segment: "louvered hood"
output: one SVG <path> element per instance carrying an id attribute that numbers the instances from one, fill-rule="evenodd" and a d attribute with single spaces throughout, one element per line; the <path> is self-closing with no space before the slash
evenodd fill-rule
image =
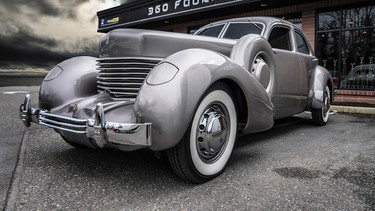
<path id="1" fill-rule="evenodd" d="M 172 54 L 186 49 L 195 48 L 208 49 L 229 56 L 233 46 L 236 42 L 235 40 L 223 39 L 178 33 L 158 31 L 135 29 L 116 29 L 105 35 L 100 41 L 100 50 L 99 54 L 101 58 L 108 57 L 142 57 L 161 58 L 165 58 Z"/>

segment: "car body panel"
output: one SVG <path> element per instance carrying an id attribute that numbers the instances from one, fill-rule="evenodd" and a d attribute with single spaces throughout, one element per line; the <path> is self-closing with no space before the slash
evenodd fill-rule
<path id="1" fill-rule="evenodd" d="M 72 141 L 85 146 L 114 148 L 126 151 L 142 148 L 148 148 L 155 151 L 165 150 L 177 145 L 188 129 L 196 109 L 205 93 L 214 83 L 221 82 L 227 84 L 233 92 L 240 118 L 238 124 L 240 133 L 249 133 L 263 131 L 272 127 L 275 119 L 293 115 L 309 109 L 319 109 L 324 106 L 323 93 L 327 84 L 330 86 L 333 100 L 333 83 L 328 71 L 319 65 L 308 43 L 309 54 L 298 53 L 294 32 L 297 28 L 288 22 L 279 19 L 266 17 L 253 17 L 221 21 L 205 27 L 221 24 L 251 22 L 262 23 L 264 27 L 260 35 L 247 35 L 237 40 L 137 29 L 116 29 L 105 35 L 100 41 L 99 58 L 87 57 L 72 58 L 57 65 L 43 83 L 40 90 L 39 102 L 40 110 L 27 107 L 25 102 L 21 107 L 22 120 L 26 123 L 30 122 L 43 123 L 38 116 L 38 111 L 48 112 L 54 115 L 82 120 L 87 122 L 82 132 L 87 135 L 77 134 L 65 128 L 54 128 L 58 133 Z M 291 50 L 287 51 L 274 48 L 267 41 L 273 28 L 280 26 L 289 29 Z M 109 139 L 110 135 L 126 139 L 127 135 L 137 138 L 137 130 L 121 130 L 127 123 L 139 128 L 152 125 L 152 142 L 137 142 L 133 139 L 120 143 Z M 260 74 L 268 74 L 269 87 L 261 79 Z M 259 62 L 264 65 L 252 72 L 254 61 Z M 116 129 L 110 128 L 109 123 L 117 124 Z M 146 63 L 148 57 L 153 63 Z M 133 95 L 127 95 L 129 90 L 133 92 Z M 147 140 L 151 138 L 146 130 Z M 106 87 L 99 89 L 104 83 Z"/>

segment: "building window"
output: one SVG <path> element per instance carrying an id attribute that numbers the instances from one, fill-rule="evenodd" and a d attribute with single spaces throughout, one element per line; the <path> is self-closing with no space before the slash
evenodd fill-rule
<path id="1" fill-rule="evenodd" d="M 362 7 L 349 9 L 343 9 L 335 11 L 323 12 L 318 14 L 317 49 L 317 55 L 321 65 L 327 68 L 333 77 L 336 88 L 344 89 L 375 90 L 375 6 Z"/>

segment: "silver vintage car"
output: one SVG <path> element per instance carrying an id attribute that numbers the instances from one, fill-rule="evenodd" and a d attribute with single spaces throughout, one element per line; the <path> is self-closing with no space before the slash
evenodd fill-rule
<path id="1" fill-rule="evenodd" d="M 253 17 L 227 20 L 210 24 L 198 30 L 195 35 L 136 29 L 116 29 L 106 34 L 100 41 L 99 58 L 87 57 L 77 57 L 61 62 L 49 72 L 40 88 L 39 97 L 39 108 L 31 107 L 29 94 L 20 108 L 20 117 L 27 127 L 32 122 L 52 128 L 69 144 L 78 148 L 112 148 L 124 151 L 129 151 L 145 148 L 155 151 L 165 151 L 174 170 L 180 177 L 194 183 L 203 183 L 221 174 L 224 170 L 232 153 L 237 133 L 245 134 L 268 130 L 273 126 L 274 120 L 310 110 L 312 114 L 312 120 L 318 125 L 325 125 L 328 121 L 330 104 L 333 98 L 333 81 L 327 70 L 320 66 L 302 31 L 291 23 L 280 19 L 268 17 Z"/>

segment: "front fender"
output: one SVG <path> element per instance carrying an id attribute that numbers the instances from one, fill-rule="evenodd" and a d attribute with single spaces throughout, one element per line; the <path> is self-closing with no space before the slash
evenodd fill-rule
<path id="1" fill-rule="evenodd" d="M 333 82 L 332 78 L 330 74 L 324 67 L 320 66 L 316 66 L 312 74 L 310 85 L 311 84 L 309 95 L 309 98 L 312 99 L 311 102 L 311 108 L 315 109 L 319 109 L 323 107 L 324 105 L 324 101 L 323 96 L 326 85 L 328 85 L 330 89 L 331 93 L 331 103 L 333 100 L 334 95 L 333 92 L 334 92 L 333 87 Z"/>
<path id="2" fill-rule="evenodd" d="M 269 99 L 266 92 L 260 83 L 246 70 L 233 62 L 227 57 L 212 51 L 200 49 L 188 49 L 174 54 L 163 60 L 178 68 L 178 71 L 171 81 L 156 85 L 152 85 L 146 82 L 143 85 L 139 93 L 135 102 L 135 112 L 140 122 L 152 122 L 152 128 L 153 146 L 150 148 L 157 151 L 167 149 L 178 144 L 188 128 L 190 124 L 197 106 L 205 92 L 211 85 L 217 81 L 225 79 L 233 81 L 238 84 L 241 89 L 245 89 L 250 91 L 244 93 L 247 102 L 245 102 L 250 111 L 248 121 L 258 118 L 257 113 L 266 118 L 265 122 L 267 126 L 262 126 L 268 129 L 273 118 L 272 104 Z M 251 109 L 260 104 L 265 104 L 257 109 Z M 156 73 L 152 72 L 158 69 L 154 67 L 149 76 Z M 259 127 L 258 124 L 253 127 Z"/>
<path id="3" fill-rule="evenodd" d="M 96 94 L 97 92 L 96 84 L 98 73 L 96 65 L 96 60 L 97 58 L 85 56 L 80 57 L 75 57 L 64 61 L 55 66 L 49 73 L 44 80 L 40 88 L 39 95 L 39 107 L 43 109 L 50 110 L 55 107 L 60 106 L 67 103 L 72 100 L 79 99 Z"/>

